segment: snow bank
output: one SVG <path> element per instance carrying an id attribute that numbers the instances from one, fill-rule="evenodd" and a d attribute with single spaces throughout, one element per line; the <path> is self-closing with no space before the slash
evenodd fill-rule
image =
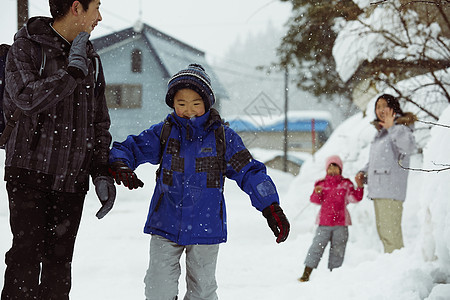
<path id="1" fill-rule="evenodd" d="M 421 200 L 421 213 L 424 220 L 421 237 L 421 244 L 425 261 L 437 261 L 440 267 L 447 272 L 447 276 L 450 276 L 450 202 L 448 198 L 450 194 L 450 170 L 439 172 L 435 172 L 423 173 L 422 178 L 421 189 L 418 194 Z M 450 159 L 448 153 L 448 149 L 450 149 L 450 128 L 434 126 L 431 131 L 431 137 L 427 145 L 424 149 L 423 169 L 432 170 L 449 168 L 450 164 Z M 442 114 L 438 122 L 450 126 L 450 106 Z"/>
<path id="2" fill-rule="evenodd" d="M 410 172 L 407 197 L 405 204 L 402 226 L 406 247 L 391 254 L 384 254 L 376 231 L 373 205 L 370 199 L 364 198 L 361 203 L 348 205 L 353 223 L 349 230 L 350 235 L 344 266 L 331 274 L 323 274 L 312 276 L 311 289 L 317 288 L 315 280 L 332 280 L 333 284 L 328 286 L 329 290 L 316 293 L 316 299 L 324 299 L 328 296 L 333 296 L 337 299 L 450 299 L 450 202 L 448 198 L 450 191 L 450 170 L 439 172 Z M 348 119 L 335 130 L 330 138 L 314 157 L 304 163 L 299 175 L 293 180 L 287 195 L 289 202 L 285 205 L 292 222 L 292 238 L 302 239 L 309 234 L 312 238 L 315 229 L 314 220 L 319 207 L 309 203 L 309 196 L 313 189 L 314 182 L 325 175 L 324 162 L 329 155 L 337 154 L 341 156 L 344 164 L 343 175 L 353 181 L 357 172 L 367 162 L 371 140 L 376 132 L 370 122 L 374 118 L 373 111 L 369 107 L 366 118 L 360 113 Z M 414 134 L 421 138 L 424 148 L 423 155 L 415 154 L 411 159 L 411 168 L 440 169 L 450 165 L 448 153 L 450 146 L 450 128 L 434 126 L 431 131 L 420 130 Z M 439 123 L 450 125 L 450 109 L 449 104 L 440 117 Z M 354 280 L 358 283 L 359 289 L 353 287 Z M 367 106 L 373 107 L 375 98 Z M 320 264 L 326 265 L 326 256 Z M 306 255 L 307 247 L 305 247 L 302 255 Z"/>

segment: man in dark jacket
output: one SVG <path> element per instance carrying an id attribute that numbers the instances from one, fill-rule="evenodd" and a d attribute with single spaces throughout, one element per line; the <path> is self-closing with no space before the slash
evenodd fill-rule
<path id="1" fill-rule="evenodd" d="M 49 0 L 52 18 L 39 17 L 31 18 L 16 35 L 14 43 L 9 51 L 6 68 L 6 88 L 4 98 L 5 115 L 8 120 L 18 108 L 22 112 L 6 145 L 5 177 L 9 201 L 11 230 L 13 235 L 12 247 L 6 254 L 6 270 L 1 299 L 68 299 L 71 286 L 71 264 L 75 241 L 81 217 L 84 200 L 89 187 L 89 174 L 92 178 L 102 206 L 96 216 L 101 219 L 112 207 L 115 197 L 114 181 L 108 174 L 107 165 L 111 136 L 109 132 L 110 120 L 104 93 L 105 83 L 99 57 L 89 40 L 90 33 L 102 18 L 99 11 L 100 0 Z M 41 63 L 45 67 L 40 76 Z"/>

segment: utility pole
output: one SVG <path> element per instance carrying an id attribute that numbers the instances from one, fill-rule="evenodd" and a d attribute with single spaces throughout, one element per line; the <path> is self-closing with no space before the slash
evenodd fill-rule
<path id="1" fill-rule="evenodd" d="M 28 18 L 28 0 L 17 0 L 17 22 L 18 30 L 22 28 L 25 23 L 27 22 Z"/>
<path id="2" fill-rule="evenodd" d="M 288 81 L 288 66 L 286 66 L 285 69 L 285 74 L 284 78 L 285 84 L 285 105 L 284 110 L 285 114 L 284 119 L 284 148 L 283 167 L 283 171 L 286 172 L 288 171 L 287 161 L 288 143 L 288 115 L 287 117 L 288 111 L 288 96 L 289 92 Z"/>

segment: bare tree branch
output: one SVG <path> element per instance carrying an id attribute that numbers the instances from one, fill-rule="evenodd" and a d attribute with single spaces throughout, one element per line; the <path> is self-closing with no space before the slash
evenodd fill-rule
<path id="1" fill-rule="evenodd" d="M 434 71 L 432 71 L 431 74 L 433 77 L 436 85 L 439 86 L 442 91 L 446 97 L 449 102 L 450 102 L 450 95 L 447 90 L 443 84 L 436 76 Z"/>
<path id="2" fill-rule="evenodd" d="M 435 1 L 417 0 L 412 0 L 414 1 L 410 1 L 401 5 L 401 8 L 414 3 L 418 3 L 425 4 L 434 5 L 440 7 L 447 5 L 450 5 L 450 1 L 445 0 L 443 1 Z M 379 5 L 388 2 L 388 0 L 380 0 L 382 1 L 371 2 L 370 5 Z"/>
<path id="3" fill-rule="evenodd" d="M 437 126 L 441 127 L 450 128 L 450 125 L 445 125 L 433 122 L 420 120 L 417 120 L 417 122 L 423 123 L 425 124 Z"/>
<path id="4" fill-rule="evenodd" d="M 417 0 L 413 0 L 415 1 L 410 1 L 401 5 L 401 8 L 406 7 L 404 6 L 410 5 L 415 3 L 419 3 L 424 4 L 434 5 L 438 7 L 443 7 L 441 6 L 449 5 L 450 3 L 450 1 L 435 1 Z"/>
<path id="5" fill-rule="evenodd" d="M 398 163 L 398 164 L 402 169 L 407 170 L 413 171 L 426 172 L 436 172 L 438 173 L 442 171 L 450 170 L 450 166 L 449 165 L 439 164 L 442 166 L 449 166 L 444 168 L 438 169 L 428 169 L 416 168 L 412 168 L 406 167 L 401 164 L 401 160 L 399 158 Z M 432 163 L 436 165 L 434 162 Z"/>

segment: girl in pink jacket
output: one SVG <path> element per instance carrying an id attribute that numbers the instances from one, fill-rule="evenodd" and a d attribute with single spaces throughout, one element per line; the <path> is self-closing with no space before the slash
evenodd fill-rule
<path id="1" fill-rule="evenodd" d="M 320 211 L 315 222 L 319 225 L 305 261 L 305 269 L 303 274 L 299 281 L 303 282 L 309 281 L 309 277 L 313 269 L 317 268 L 326 246 L 331 241 L 328 266 L 330 271 L 341 266 L 343 262 L 346 246 L 348 239 L 348 227 L 351 223 L 350 215 L 346 207 L 348 203 L 353 203 L 361 201 L 364 193 L 363 182 L 358 181 L 356 189 L 350 180 L 342 176 L 343 164 L 339 156 L 335 155 L 326 159 L 326 178 L 316 181 L 314 190 L 310 198 L 311 202 L 321 205 Z"/>

